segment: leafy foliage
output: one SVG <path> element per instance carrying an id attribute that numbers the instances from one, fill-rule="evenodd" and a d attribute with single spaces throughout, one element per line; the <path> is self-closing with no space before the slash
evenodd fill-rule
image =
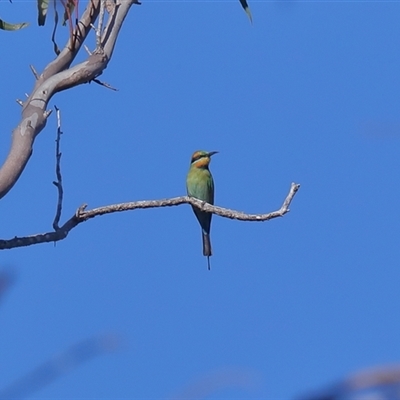
<path id="1" fill-rule="evenodd" d="M 14 24 L 8 23 L 1 19 L 0 20 L 0 29 L 2 30 L 13 31 L 22 29 L 28 26 L 30 24 L 26 22 Z"/>
<path id="2" fill-rule="evenodd" d="M 37 0 L 38 16 L 38 25 L 40 26 L 44 26 L 47 14 L 49 4 L 49 0 Z"/>

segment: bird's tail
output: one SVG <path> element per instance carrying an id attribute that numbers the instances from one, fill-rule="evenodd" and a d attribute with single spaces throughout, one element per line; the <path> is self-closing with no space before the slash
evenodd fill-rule
<path id="1" fill-rule="evenodd" d="M 212 254 L 211 244 L 210 239 L 210 235 L 204 232 L 202 232 L 203 246 L 203 255 L 206 256 L 207 256 L 208 265 L 208 269 L 210 269 L 210 265 L 209 258 Z"/>

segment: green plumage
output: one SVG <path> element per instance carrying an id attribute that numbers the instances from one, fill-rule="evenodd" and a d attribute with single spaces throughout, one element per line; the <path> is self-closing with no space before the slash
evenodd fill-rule
<path id="1" fill-rule="evenodd" d="M 214 185 L 213 178 L 209 170 L 210 157 L 217 152 L 196 151 L 192 157 L 191 164 L 186 182 L 187 190 L 187 194 L 210 204 L 214 204 Z M 213 214 L 202 211 L 195 207 L 192 207 L 195 214 L 200 224 L 202 230 L 203 246 L 203 255 L 207 257 L 208 265 L 208 269 L 210 269 L 209 257 L 212 255 L 212 251 L 210 239 L 210 231 L 212 215 Z"/>

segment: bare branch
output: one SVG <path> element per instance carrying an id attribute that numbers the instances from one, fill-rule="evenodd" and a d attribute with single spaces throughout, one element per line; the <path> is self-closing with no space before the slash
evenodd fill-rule
<path id="1" fill-rule="evenodd" d="M 93 54 L 92 53 L 86 45 L 84 45 L 84 48 L 87 53 L 89 56 Z"/>
<path id="2" fill-rule="evenodd" d="M 93 79 L 93 83 L 94 82 L 109 89 L 114 91 L 118 91 L 119 90 L 113 87 L 109 84 L 105 82 L 103 82 L 97 79 Z"/>
<path id="3" fill-rule="evenodd" d="M 71 36 L 62 50 L 55 59 L 46 66 L 38 81 L 35 84 L 31 97 L 33 97 L 33 94 L 45 81 L 59 72 L 65 70 L 70 67 L 70 66 L 77 55 L 83 43 L 91 31 L 91 24 L 93 24 L 98 16 L 100 0 L 90 0 L 82 16 L 74 30 L 73 34 L 75 45 L 72 49 L 71 44 Z"/>
<path id="4" fill-rule="evenodd" d="M 63 196 L 63 191 L 61 169 L 61 163 L 60 165 L 62 153 L 60 151 L 60 142 L 62 133 L 61 128 L 61 119 L 60 110 L 55 106 L 57 117 L 57 127 L 56 150 L 56 173 L 57 181 L 53 181 L 53 184 L 57 187 L 58 193 L 58 197 L 56 213 L 53 223 L 53 228 L 56 232 L 59 228 L 59 222 L 61 217 Z"/>
<path id="5" fill-rule="evenodd" d="M 56 93 L 84 83 L 88 83 L 99 76 L 107 66 L 112 56 L 117 38 L 125 18 L 135 0 L 127 0 L 122 2 L 114 11 L 107 26 L 107 32 L 102 43 L 104 51 L 100 54 L 93 54 L 85 61 L 73 67 L 69 68 L 91 29 L 90 24 L 94 23 L 99 11 L 100 0 L 90 0 L 87 7 L 67 44 L 54 61 L 48 64 L 35 83 L 34 89 L 23 107 L 21 123 L 13 130 L 11 148 L 6 160 L 0 170 L 0 198 L 6 195 L 16 182 L 23 171 L 33 151 L 33 144 L 36 137 L 46 125 L 46 110 L 48 102 Z"/>
<path id="6" fill-rule="evenodd" d="M 30 68 L 36 80 L 40 79 L 39 78 L 39 75 L 33 65 L 30 65 Z"/>
<path id="7" fill-rule="evenodd" d="M 149 200 L 117 204 L 101 207 L 86 211 L 86 204 L 79 207 L 75 214 L 61 227 L 54 232 L 51 232 L 24 237 L 18 237 L 8 240 L 0 240 L 0 250 L 28 246 L 40 243 L 56 242 L 66 238 L 69 232 L 75 227 L 86 220 L 102 215 L 130 210 L 163 207 L 177 206 L 183 204 L 190 204 L 204 211 L 218 215 L 222 217 L 244 221 L 260 222 L 270 220 L 278 217 L 282 217 L 289 212 L 289 207 L 295 195 L 300 188 L 299 184 L 292 183 L 289 193 L 285 199 L 280 209 L 271 213 L 261 214 L 247 214 L 242 212 L 216 206 L 214 206 L 192 197 L 184 196 L 169 199 L 153 200 Z"/>
<path id="8" fill-rule="evenodd" d="M 115 0 L 106 0 L 106 4 L 105 5 L 106 11 L 110 14 L 114 10 L 116 3 L 115 5 Z"/>
<path id="9" fill-rule="evenodd" d="M 102 47 L 101 39 L 103 27 L 104 16 L 106 5 L 106 0 L 101 0 L 100 3 L 100 9 L 98 21 L 98 26 L 96 30 L 96 50 L 99 51 Z"/>

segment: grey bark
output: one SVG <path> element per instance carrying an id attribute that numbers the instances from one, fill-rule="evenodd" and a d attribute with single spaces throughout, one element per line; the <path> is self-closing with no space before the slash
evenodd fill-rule
<path id="1" fill-rule="evenodd" d="M 300 186 L 299 184 L 292 183 L 288 194 L 279 210 L 268 213 L 260 214 L 248 214 L 234 210 L 211 205 L 193 197 L 183 196 L 169 199 L 155 200 L 148 200 L 110 205 L 90 210 L 86 210 L 86 204 L 82 205 L 70 219 L 65 224 L 54 231 L 45 233 L 22 237 L 17 237 L 7 240 L 0 240 L 0 250 L 22 247 L 43 243 L 56 242 L 65 239 L 71 230 L 80 224 L 95 217 L 112 213 L 140 209 L 177 206 L 184 204 L 189 204 L 203 211 L 209 212 L 223 217 L 242 221 L 259 222 L 267 221 L 275 218 L 282 217 L 290 211 L 289 207 Z"/>
<path id="2" fill-rule="evenodd" d="M 74 39 L 69 41 L 57 57 L 47 65 L 36 81 L 33 89 L 27 100 L 23 103 L 22 116 L 21 120 L 17 127 L 13 130 L 11 146 L 7 157 L 0 170 L 0 198 L 4 197 L 11 189 L 15 185 L 32 155 L 35 138 L 44 128 L 50 112 L 46 110 L 50 99 L 57 93 L 90 81 L 101 75 L 111 59 L 117 38 L 125 18 L 135 0 L 124 0 L 121 4 L 117 4 L 109 17 L 105 31 L 102 37 L 102 46 L 89 56 L 86 61 L 72 67 L 71 65 L 88 35 L 99 13 L 100 7 L 100 0 L 91 0 L 78 23 L 73 35 Z"/>

